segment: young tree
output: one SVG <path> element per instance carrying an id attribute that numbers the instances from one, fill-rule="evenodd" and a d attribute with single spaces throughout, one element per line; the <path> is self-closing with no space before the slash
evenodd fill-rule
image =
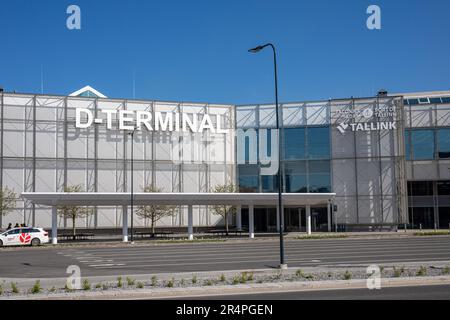
<path id="1" fill-rule="evenodd" d="M 145 219 L 149 219 L 151 223 L 151 231 L 153 235 L 155 233 L 155 229 L 156 223 L 160 220 L 165 217 L 172 216 L 175 212 L 177 207 L 169 205 L 142 205 L 136 210 L 136 214 L 140 217 Z M 143 191 L 147 193 L 162 192 L 162 190 L 153 186 L 149 185 L 149 186 L 144 187 Z"/>
<path id="2" fill-rule="evenodd" d="M 7 187 L 4 187 L 0 189 L 0 222 L 2 217 L 7 215 L 10 211 L 14 209 L 16 205 L 16 193 L 12 190 Z"/>
<path id="3" fill-rule="evenodd" d="M 236 213 L 236 208 L 235 206 L 225 205 L 213 205 L 215 206 L 211 206 L 211 207 L 213 214 L 219 215 L 223 217 L 225 224 L 226 234 L 228 237 L 229 229 L 229 224 L 228 217 Z M 213 193 L 233 193 L 237 192 L 237 186 L 232 184 L 226 184 L 224 185 L 219 185 L 215 186 L 212 190 Z"/>
<path id="4" fill-rule="evenodd" d="M 72 221 L 72 232 L 73 238 L 75 241 L 76 231 L 76 219 L 85 217 L 91 214 L 92 210 L 86 207 L 78 206 L 63 205 L 58 207 L 58 213 L 62 218 L 71 219 Z M 68 186 L 64 188 L 64 192 L 72 193 L 75 192 L 83 192 L 83 187 L 80 185 L 74 185 L 72 186 Z"/>

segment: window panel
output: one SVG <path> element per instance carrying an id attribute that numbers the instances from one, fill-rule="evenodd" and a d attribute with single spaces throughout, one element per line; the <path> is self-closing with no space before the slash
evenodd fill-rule
<path id="1" fill-rule="evenodd" d="M 309 161 L 308 165 L 309 173 L 308 179 L 309 185 L 309 193 L 326 193 L 331 192 L 330 164 L 330 161 Z"/>
<path id="2" fill-rule="evenodd" d="M 329 127 L 312 127 L 307 129 L 308 144 L 308 159 L 330 159 L 330 134 Z"/>
<path id="3" fill-rule="evenodd" d="M 430 130 L 411 130 L 411 140 L 413 152 L 413 160 L 430 160 L 434 159 L 435 150 L 434 145 L 434 131 Z"/>
<path id="4" fill-rule="evenodd" d="M 284 159 L 289 160 L 293 160 L 304 159 L 306 158 L 305 141 L 305 128 L 290 128 L 290 129 L 284 129 L 285 155 Z"/>
<path id="5" fill-rule="evenodd" d="M 286 192 L 291 193 L 305 193 L 309 190 L 307 188 L 306 161 L 300 161 L 296 162 L 289 162 L 285 164 L 285 178 Z"/>
<path id="6" fill-rule="evenodd" d="M 441 129 L 437 130 L 438 150 L 438 154 L 440 159 L 449 159 L 450 157 L 450 129 Z"/>
<path id="7" fill-rule="evenodd" d="M 254 193 L 259 191 L 259 183 L 258 166 L 254 165 L 240 165 L 239 168 L 239 188 L 240 192 L 247 193 Z"/>

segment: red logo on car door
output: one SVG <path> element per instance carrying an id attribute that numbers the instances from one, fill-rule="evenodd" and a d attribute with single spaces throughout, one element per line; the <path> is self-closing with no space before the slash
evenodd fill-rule
<path id="1" fill-rule="evenodd" d="M 30 235 L 26 233 L 22 233 L 21 235 L 20 233 L 19 240 L 22 243 L 27 243 L 31 240 L 31 236 Z"/>

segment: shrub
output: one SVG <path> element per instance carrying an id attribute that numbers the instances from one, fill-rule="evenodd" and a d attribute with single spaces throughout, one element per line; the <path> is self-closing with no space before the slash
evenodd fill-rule
<path id="1" fill-rule="evenodd" d="M 70 288 L 67 283 L 66 283 L 64 288 L 65 292 L 72 292 L 75 290 L 71 288 Z"/>
<path id="2" fill-rule="evenodd" d="M 97 283 L 95 286 L 96 289 L 101 289 L 102 287 L 102 283 Z"/>
<path id="3" fill-rule="evenodd" d="M 246 272 L 242 272 L 240 278 L 240 283 L 246 283 L 248 281 L 253 281 L 254 277 L 254 274 L 252 273 Z"/>
<path id="4" fill-rule="evenodd" d="M 442 271 L 444 275 L 450 274 L 450 267 L 445 267 Z"/>
<path id="5" fill-rule="evenodd" d="M 220 282 L 225 282 L 226 280 L 226 278 L 224 274 L 221 274 L 220 278 L 219 279 Z"/>
<path id="6" fill-rule="evenodd" d="M 180 285 L 183 286 L 184 286 L 186 282 L 185 279 L 181 279 L 180 281 Z"/>
<path id="7" fill-rule="evenodd" d="M 212 286 L 213 285 L 213 281 L 210 279 L 208 279 L 204 281 L 204 285 L 207 286 Z"/>
<path id="8" fill-rule="evenodd" d="M 171 278 L 171 279 L 167 281 L 166 286 L 170 288 L 172 288 L 174 286 L 174 282 L 175 282 L 174 278 Z"/>
<path id="9" fill-rule="evenodd" d="M 192 278 L 192 284 L 196 284 L 198 280 L 197 278 L 198 277 L 194 275 Z"/>
<path id="10" fill-rule="evenodd" d="M 135 280 L 130 277 L 127 277 L 126 279 L 128 287 L 129 286 L 131 286 L 135 285 Z"/>
<path id="11" fill-rule="evenodd" d="M 156 276 L 152 276 L 151 281 L 151 286 L 157 286 L 157 277 Z"/>
<path id="12" fill-rule="evenodd" d="M 30 291 L 33 294 L 37 294 L 41 292 L 42 290 L 41 283 L 40 285 L 40 280 L 37 280 L 33 286 Z"/>
<path id="13" fill-rule="evenodd" d="M 118 288 L 122 288 L 123 286 L 122 277 L 119 276 L 117 279 L 117 286 Z"/>
<path id="14" fill-rule="evenodd" d="M 3 287 L 0 283 L 0 295 L 3 295 L 4 289 L 3 291 Z"/>
<path id="15" fill-rule="evenodd" d="M 91 285 L 88 280 L 89 279 L 85 279 L 83 282 L 82 289 L 86 291 L 87 291 L 91 289 Z"/>
<path id="16" fill-rule="evenodd" d="M 17 286 L 17 283 L 13 282 L 11 282 L 11 287 L 12 291 L 14 294 L 18 294 L 19 292 L 19 290 Z"/>
<path id="17" fill-rule="evenodd" d="M 143 282 L 138 282 L 137 284 L 137 288 L 141 289 L 145 287 L 144 286 Z"/>
<path id="18" fill-rule="evenodd" d="M 304 278 L 304 274 L 303 270 L 299 269 L 297 269 L 295 275 L 299 278 Z"/>
<path id="19" fill-rule="evenodd" d="M 352 278 L 352 274 L 347 270 L 344 274 L 344 280 L 350 280 Z"/>
<path id="20" fill-rule="evenodd" d="M 281 279 L 282 273 L 283 272 L 279 271 L 275 273 L 274 278 L 277 280 Z"/>
<path id="21" fill-rule="evenodd" d="M 50 291 L 48 292 L 52 293 L 56 292 L 56 289 L 54 286 L 48 290 Z"/>
<path id="22" fill-rule="evenodd" d="M 232 284 L 235 285 L 240 283 L 240 277 L 236 275 L 236 277 L 235 275 L 232 279 Z"/>
<path id="23" fill-rule="evenodd" d="M 314 278 L 315 277 L 311 274 L 306 274 L 308 275 L 304 275 L 304 278 L 307 280 L 313 280 Z"/>
<path id="24" fill-rule="evenodd" d="M 417 272 L 416 275 L 417 276 L 421 277 L 426 275 L 427 273 L 427 268 L 423 266 L 421 266 Z"/>
<path id="25" fill-rule="evenodd" d="M 394 273 L 394 277 L 401 277 L 401 276 L 404 272 L 404 267 L 400 268 L 396 268 L 394 265 L 393 269 Z"/>

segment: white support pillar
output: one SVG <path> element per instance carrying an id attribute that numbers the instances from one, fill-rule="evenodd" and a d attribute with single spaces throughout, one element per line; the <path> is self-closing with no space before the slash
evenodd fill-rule
<path id="1" fill-rule="evenodd" d="M 57 243 L 57 208 L 56 206 L 52 206 L 52 244 L 56 245 Z"/>
<path id="2" fill-rule="evenodd" d="M 122 217 L 123 223 L 122 230 L 123 242 L 128 242 L 128 214 L 127 207 L 128 206 L 124 205 L 122 207 Z"/>
<path id="3" fill-rule="evenodd" d="M 252 204 L 253 205 L 249 205 L 249 211 L 248 209 L 249 215 L 249 236 L 252 240 L 255 236 L 254 235 L 254 205 Z"/>
<path id="4" fill-rule="evenodd" d="M 193 231 L 193 207 L 192 205 L 188 205 L 188 238 L 191 242 L 194 238 Z"/>
<path id="5" fill-rule="evenodd" d="M 242 230 L 242 206 L 240 205 L 238 205 L 236 211 L 236 226 L 237 230 Z"/>
<path id="6" fill-rule="evenodd" d="M 307 205 L 306 208 L 306 230 L 308 235 L 311 235 L 311 209 L 310 205 Z"/>
<path id="7" fill-rule="evenodd" d="M 327 212 L 328 228 L 328 232 L 331 232 L 332 230 L 332 226 L 331 222 L 332 218 L 331 213 L 331 202 L 329 201 L 327 205 Z"/>

